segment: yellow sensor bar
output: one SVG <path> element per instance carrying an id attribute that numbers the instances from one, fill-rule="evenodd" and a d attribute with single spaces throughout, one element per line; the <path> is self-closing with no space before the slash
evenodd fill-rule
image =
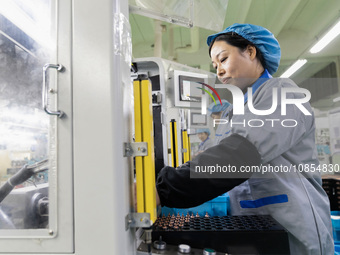
<path id="1" fill-rule="evenodd" d="M 151 84 L 149 80 L 142 80 L 141 83 L 142 122 L 142 133 L 143 141 L 147 143 L 148 151 L 148 155 L 143 157 L 144 183 L 144 187 L 145 195 L 144 200 L 145 208 L 145 212 L 150 213 L 150 221 L 155 222 L 157 215 L 156 195 L 155 172 L 154 146 L 153 116 L 152 105 L 152 89 Z"/>
<path id="2" fill-rule="evenodd" d="M 133 84 L 134 90 L 134 112 L 135 134 L 135 142 L 142 142 L 142 119 L 141 112 L 141 88 L 140 81 L 138 80 L 134 80 Z M 136 185 L 137 207 L 137 212 L 139 213 L 143 213 L 145 208 L 144 207 L 144 187 L 143 164 L 143 157 L 141 156 L 137 156 L 136 158 L 135 156 L 136 178 Z"/>
<path id="3" fill-rule="evenodd" d="M 189 154 L 189 150 L 188 137 L 187 130 L 183 130 L 182 132 L 183 148 L 185 152 L 183 152 L 183 163 L 184 163 L 190 160 Z"/>
<path id="4" fill-rule="evenodd" d="M 173 167 L 177 167 L 179 166 L 178 157 L 178 151 L 177 147 L 178 143 L 177 134 L 177 124 L 175 120 L 173 118 L 170 122 L 170 130 L 171 148 L 172 165 Z"/>

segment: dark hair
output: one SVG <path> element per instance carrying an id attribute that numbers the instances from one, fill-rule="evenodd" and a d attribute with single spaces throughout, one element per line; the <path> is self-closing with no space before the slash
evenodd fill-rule
<path id="1" fill-rule="evenodd" d="M 239 48 L 242 52 L 246 50 L 248 45 L 252 46 L 256 48 L 256 57 L 260 62 L 265 69 L 265 61 L 263 56 L 261 52 L 253 43 L 234 32 L 227 32 L 229 33 L 222 34 L 218 36 L 210 43 L 209 50 L 209 55 L 211 58 L 211 49 L 213 45 L 216 41 L 224 41 L 228 44 L 233 46 Z"/>
<path id="2" fill-rule="evenodd" d="M 218 112 L 212 112 L 211 115 L 216 115 L 216 116 L 221 114 L 222 111 Z"/>

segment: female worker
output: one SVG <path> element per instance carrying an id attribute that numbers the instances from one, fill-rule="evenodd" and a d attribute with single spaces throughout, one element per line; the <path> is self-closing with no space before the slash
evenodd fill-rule
<path id="1" fill-rule="evenodd" d="M 215 123 L 221 123 L 221 120 L 223 120 L 222 123 L 227 116 L 232 107 L 228 101 L 224 99 L 222 99 L 222 106 L 219 102 L 218 104 L 213 103 L 209 105 L 208 110 L 210 114 L 210 115 L 213 119 L 214 127 L 217 126 L 217 128 L 215 134 L 215 139 L 216 141 L 220 141 L 222 137 L 224 137 L 226 133 L 224 129 L 225 129 L 222 125 L 218 125 Z"/>
<path id="2" fill-rule="evenodd" d="M 227 100 L 223 99 L 221 100 L 222 104 L 218 103 L 211 103 L 208 107 L 208 111 L 213 119 L 221 119 L 225 115 L 228 113 L 230 104 Z"/>
<path id="3" fill-rule="evenodd" d="M 202 141 L 199 145 L 198 150 L 195 154 L 194 157 L 195 157 L 200 153 L 211 147 L 215 143 L 210 138 L 210 131 L 207 127 L 203 129 L 197 129 L 197 132 L 198 138 Z M 227 100 L 223 99 L 221 100 L 222 104 L 218 103 L 218 104 L 214 102 L 208 106 L 208 111 L 213 119 L 221 119 L 223 114 L 227 114 L 228 108 L 230 104 Z M 220 134 L 216 133 L 215 136 L 220 136 Z"/>
<path id="4" fill-rule="evenodd" d="M 194 155 L 196 156 L 200 153 L 211 147 L 213 145 L 213 141 L 209 138 L 210 134 L 210 130 L 207 128 L 203 128 L 201 129 L 197 129 L 197 131 L 196 132 L 198 137 L 201 141 L 201 143 L 199 145 L 197 153 Z"/>
<path id="5" fill-rule="evenodd" d="M 215 141 L 216 145 L 208 149 L 193 160 L 178 168 L 164 167 L 157 178 L 158 201 L 163 205 L 171 207 L 186 207 L 198 205 L 229 190 L 231 215 L 269 214 L 289 231 L 290 252 L 295 255 L 308 254 L 334 254 L 334 249 L 331 228 L 329 199 L 323 189 L 320 174 L 315 168 L 319 165 L 315 143 L 315 123 L 311 107 L 308 102 L 295 105 L 294 100 L 304 99 L 305 95 L 299 92 L 296 84 L 290 79 L 271 78 L 278 68 L 280 60 L 280 46 L 273 34 L 263 27 L 247 24 L 234 24 L 221 32 L 208 37 L 209 54 L 220 81 L 225 84 L 232 84 L 244 92 L 244 114 L 236 113 L 238 109 L 234 108 L 227 116 L 228 122 L 222 126 L 224 135 Z M 232 165 L 239 169 L 255 169 L 248 166 L 259 166 L 261 171 L 240 175 L 229 173 L 222 179 L 205 179 L 193 178 L 194 166 L 206 164 Z M 256 110 L 264 111 L 270 109 L 267 115 L 255 114 Z M 281 95 L 288 100 L 283 104 Z"/>

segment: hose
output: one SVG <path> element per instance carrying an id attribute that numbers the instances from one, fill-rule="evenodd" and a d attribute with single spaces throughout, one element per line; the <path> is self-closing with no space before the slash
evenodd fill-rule
<path id="1" fill-rule="evenodd" d="M 2 186 L 0 188 L 0 203 L 6 198 L 8 194 L 12 191 L 14 187 L 26 181 L 35 174 L 44 171 L 48 169 L 48 164 L 47 166 L 48 160 L 46 159 L 31 165 L 25 165 L 14 175 L 8 179 L 6 183 Z"/>

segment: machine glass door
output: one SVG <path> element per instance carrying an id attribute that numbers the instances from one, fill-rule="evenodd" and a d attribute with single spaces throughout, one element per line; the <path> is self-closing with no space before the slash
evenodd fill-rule
<path id="1" fill-rule="evenodd" d="M 52 0 L 2 0 L 0 8 L 0 163 L 0 237 L 11 237 L 15 238 L 28 236 L 42 238 L 50 238 L 56 235 L 56 217 L 51 213 L 56 206 L 55 189 L 57 176 L 56 171 L 57 154 L 56 149 L 56 138 L 58 116 L 47 114 L 46 109 L 53 113 L 58 111 L 57 107 L 57 84 L 56 80 L 59 70 L 53 66 L 46 67 L 45 63 L 56 63 L 56 2 Z M 42 73 L 45 65 L 45 75 Z"/>

